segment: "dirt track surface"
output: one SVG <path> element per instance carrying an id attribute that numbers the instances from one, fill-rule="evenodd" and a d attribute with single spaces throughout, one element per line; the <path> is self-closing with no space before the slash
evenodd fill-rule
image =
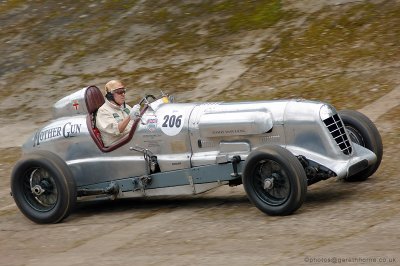
<path id="1" fill-rule="evenodd" d="M 309 186 L 306 202 L 294 215 L 283 217 L 266 216 L 250 204 L 241 186 L 235 187 L 222 187 L 214 191 L 193 197 L 182 197 L 89 202 L 80 204 L 75 212 L 60 224 L 50 225 L 37 225 L 25 218 L 19 211 L 9 195 L 9 182 L 1 182 L 0 197 L 0 265 L 107 265 L 311 265 L 327 265 L 337 263 L 352 265 L 400 265 L 399 249 L 400 243 L 399 229 L 400 211 L 398 151 L 400 147 L 399 140 L 400 86 L 387 95 L 361 110 L 375 119 L 384 141 L 384 156 L 380 169 L 367 181 L 359 183 L 347 183 L 332 179 Z M 1 165 L 1 180 L 9 177 L 11 165 L 19 155 L 19 149 L 2 149 L 2 156 L 6 162 Z"/>

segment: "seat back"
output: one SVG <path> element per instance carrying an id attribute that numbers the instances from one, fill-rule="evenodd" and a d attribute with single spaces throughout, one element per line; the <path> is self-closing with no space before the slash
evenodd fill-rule
<path id="1" fill-rule="evenodd" d="M 90 86 L 86 89 L 85 96 L 85 101 L 88 112 L 87 121 L 88 131 L 98 147 L 102 150 L 104 147 L 100 132 L 97 128 L 96 125 L 96 115 L 99 108 L 104 104 L 105 100 L 99 88 L 95 86 Z"/>
<path id="2" fill-rule="evenodd" d="M 99 108 L 104 104 L 105 100 L 103 95 L 98 87 L 94 86 L 89 86 L 91 87 L 88 87 L 85 93 L 85 101 L 89 115 L 90 114 L 96 113 Z"/>

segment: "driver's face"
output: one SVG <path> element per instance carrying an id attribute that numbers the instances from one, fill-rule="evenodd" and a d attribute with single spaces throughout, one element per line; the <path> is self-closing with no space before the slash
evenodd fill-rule
<path id="1" fill-rule="evenodd" d="M 118 93 L 114 92 L 113 94 L 115 102 L 119 105 L 121 106 L 125 101 L 125 91 L 118 91 Z"/>
<path id="2" fill-rule="evenodd" d="M 121 106 L 125 101 L 125 90 L 124 85 L 120 82 L 115 83 L 117 84 L 113 84 L 113 86 L 115 89 L 113 91 L 114 100 L 117 104 Z"/>

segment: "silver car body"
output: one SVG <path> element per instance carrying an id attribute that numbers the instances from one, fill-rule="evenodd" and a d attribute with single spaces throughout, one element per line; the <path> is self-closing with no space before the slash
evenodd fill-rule
<path id="1" fill-rule="evenodd" d="M 132 138 L 128 143 L 110 152 L 102 152 L 96 145 L 89 133 L 87 122 L 88 113 L 84 98 L 86 87 L 58 101 L 54 106 L 54 119 L 35 133 L 23 146 L 23 152 L 28 153 L 38 149 L 51 151 L 61 157 L 67 164 L 73 173 L 78 189 L 91 189 L 108 186 L 112 182 L 117 182 L 120 188 L 119 197 L 190 194 L 200 193 L 227 183 L 235 177 L 223 174 L 232 172 L 232 166 L 226 163 L 231 162 L 234 156 L 240 156 L 242 161 L 237 165 L 239 173 L 247 156 L 253 151 L 269 144 L 278 144 L 297 156 L 304 156 L 311 162 L 332 171 L 339 178 L 347 177 L 350 171 L 362 170 L 376 161 L 376 155 L 368 149 L 351 142 L 345 129 L 340 127 L 340 118 L 334 108 L 327 103 L 297 99 L 249 102 L 177 103 L 166 103 L 151 107 L 144 113 Z M 152 185 L 142 189 L 133 181 L 135 177 L 146 176 L 148 172 L 143 152 L 146 150 L 157 156 L 160 172 L 154 174 Z"/>

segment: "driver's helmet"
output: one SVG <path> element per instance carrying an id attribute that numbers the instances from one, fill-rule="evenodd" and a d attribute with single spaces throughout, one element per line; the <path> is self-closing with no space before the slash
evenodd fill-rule
<path id="1" fill-rule="evenodd" d="M 112 80 L 108 82 L 107 82 L 105 86 L 105 94 L 109 93 L 113 93 L 113 91 L 121 88 L 124 88 L 124 86 L 122 82 L 118 80 Z"/>

